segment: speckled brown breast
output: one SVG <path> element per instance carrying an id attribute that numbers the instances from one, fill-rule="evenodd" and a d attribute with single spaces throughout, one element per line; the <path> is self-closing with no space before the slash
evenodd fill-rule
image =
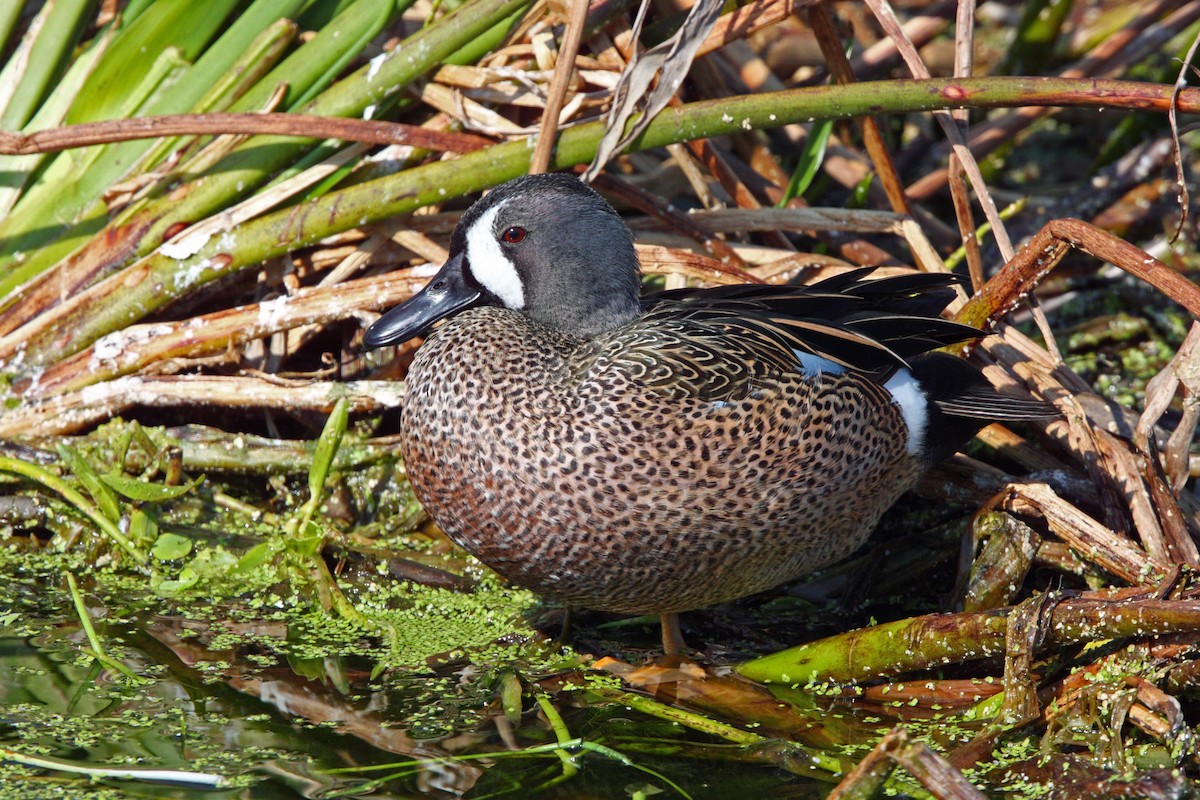
<path id="1" fill-rule="evenodd" d="M 411 482 L 430 515 L 451 538 L 506 578 L 548 597 L 579 606 L 629 613 L 666 613 L 711 605 L 761 591 L 844 557 L 861 545 L 880 516 L 917 479 L 919 467 L 907 453 L 906 429 L 899 410 L 881 387 L 856 374 L 805 376 L 797 372 L 751 374 L 717 399 L 687 384 L 682 393 L 668 374 L 679 365 L 621 357 L 623 343 L 583 342 L 532 324 L 515 312 L 489 307 L 464 312 L 446 323 L 420 349 L 412 365 L 403 417 L 403 455 Z"/>

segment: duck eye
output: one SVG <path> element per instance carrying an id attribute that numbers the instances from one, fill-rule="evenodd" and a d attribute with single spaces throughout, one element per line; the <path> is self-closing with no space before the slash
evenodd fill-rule
<path id="1" fill-rule="evenodd" d="M 524 240 L 527 234 L 524 228 L 517 226 L 513 226 L 504 231 L 501 237 L 502 241 L 509 244 L 515 244 Z"/>

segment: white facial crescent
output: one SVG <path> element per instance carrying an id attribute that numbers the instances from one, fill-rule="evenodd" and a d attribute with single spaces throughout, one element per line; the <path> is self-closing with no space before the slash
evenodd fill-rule
<path id="1" fill-rule="evenodd" d="M 506 255 L 500 246 L 493 228 L 497 215 L 508 201 L 504 201 L 490 208 L 473 223 L 466 235 L 466 259 L 472 274 L 477 282 L 498 298 L 507 308 L 520 311 L 525 305 L 524 288 L 515 266 Z"/>

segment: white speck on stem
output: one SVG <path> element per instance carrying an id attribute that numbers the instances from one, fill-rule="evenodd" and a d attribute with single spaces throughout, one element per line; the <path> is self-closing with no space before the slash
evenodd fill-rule
<path id="1" fill-rule="evenodd" d="M 207 243 L 211 234 L 205 231 L 201 230 L 191 234 L 185 233 L 179 237 L 163 244 L 159 247 L 159 252 L 168 257 L 177 260 L 183 260 L 197 254 Z"/>
<path id="2" fill-rule="evenodd" d="M 378 55 L 370 59 L 366 78 L 369 84 L 378 73 L 382 65 L 389 55 L 385 52 Z"/>
<path id="3" fill-rule="evenodd" d="M 270 300 L 264 301 L 259 304 L 259 311 L 257 321 L 259 325 L 268 328 L 275 326 L 284 314 L 290 298 L 285 296 Z"/>

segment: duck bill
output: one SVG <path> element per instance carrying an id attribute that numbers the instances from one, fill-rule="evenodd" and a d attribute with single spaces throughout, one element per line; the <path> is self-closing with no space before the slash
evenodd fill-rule
<path id="1" fill-rule="evenodd" d="M 436 322 L 477 303 L 481 296 L 480 290 L 472 285 L 466 276 L 463 255 L 459 253 L 448 259 L 439 271 L 420 292 L 407 301 L 386 313 L 366 330 L 363 342 L 366 347 L 377 347 L 400 344 L 423 333 Z"/>

